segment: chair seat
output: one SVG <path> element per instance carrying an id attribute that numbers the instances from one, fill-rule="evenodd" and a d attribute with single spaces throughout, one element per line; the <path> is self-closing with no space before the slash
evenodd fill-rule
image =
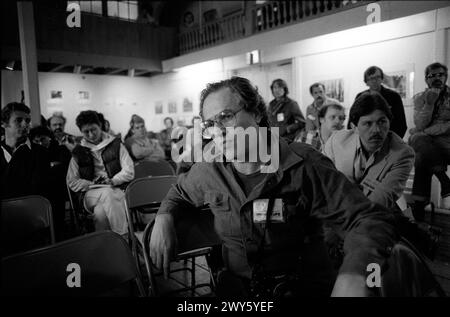
<path id="1" fill-rule="evenodd" d="M 176 260 L 182 260 L 193 257 L 196 257 L 209 254 L 211 252 L 212 248 L 213 247 L 204 247 L 206 248 L 201 248 L 193 250 L 191 250 L 181 253 L 178 254 Z"/>

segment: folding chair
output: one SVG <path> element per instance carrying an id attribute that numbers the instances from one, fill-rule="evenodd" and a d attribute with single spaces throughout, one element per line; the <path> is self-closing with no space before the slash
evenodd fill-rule
<path id="1" fill-rule="evenodd" d="M 385 272 L 381 277 L 380 296 L 385 297 L 446 297 L 445 292 L 435 278 L 423 256 L 407 239 L 403 238 L 395 244 L 391 252 L 391 256 L 388 260 Z"/>
<path id="2" fill-rule="evenodd" d="M 64 241 L 51 246 L 19 254 L 2 259 L 1 272 L 1 295 L 77 296 L 145 296 L 145 292 L 141 282 L 141 278 L 137 269 L 131 253 L 125 240 L 119 235 L 111 231 L 101 231 Z"/>
<path id="3" fill-rule="evenodd" d="M 159 161 L 142 161 L 135 164 L 135 177 L 136 179 L 149 176 L 158 176 L 175 175 L 175 171 L 171 164 L 163 159 Z"/>
<path id="4" fill-rule="evenodd" d="M 183 260 L 185 263 L 185 267 L 169 271 L 172 273 L 184 270 L 190 271 L 191 277 L 191 281 L 190 286 L 182 287 L 167 294 L 187 291 L 191 291 L 191 295 L 195 296 L 195 290 L 201 287 L 209 287 L 213 293 L 215 290 L 215 276 L 211 264 L 215 262 L 221 262 L 221 260 L 217 261 L 213 257 L 213 249 L 221 249 L 221 240 L 215 231 L 214 226 L 214 218 L 211 212 L 207 207 L 200 210 L 185 210 L 175 224 L 178 244 L 178 254 L 175 261 L 179 261 Z M 149 296 L 159 296 L 153 268 L 152 260 L 150 256 L 150 241 L 154 220 L 146 226 L 143 237 L 144 247 L 144 255 L 147 273 L 150 281 Z M 210 282 L 196 284 L 196 268 L 195 257 L 205 256 L 208 267 Z M 191 267 L 186 266 L 187 260 L 191 260 Z M 222 265 L 215 265 L 218 267 Z"/>
<path id="5" fill-rule="evenodd" d="M 9 199 L 1 201 L 1 236 L 3 248 L 3 255 L 8 255 L 44 246 L 55 243 L 55 238 L 53 224 L 51 204 L 45 197 L 34 195 Z"/>
<path id="6" fill-rule="evenodd" d="M 125 192 L 125 201 L 128 219 L 129 239 L 132 252 L 139 267 L 139 250 L 142 250 L 142 241 L 143 231 L 145 227 L 145 216 L 149 214 L 156 214 L 161 202 L 165 197 L 172 185 L 176 183 L 176 176 L 159 176 L 157 177 L 147 177 L 136 179 L 129 184 Z"/>

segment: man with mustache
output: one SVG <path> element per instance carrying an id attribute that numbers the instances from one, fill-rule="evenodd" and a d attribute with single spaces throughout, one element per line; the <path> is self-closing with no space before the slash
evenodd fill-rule
<path id="1" fill-rule="evenodd" d="M 313 103 L 308 106 L 306 112 L 306 124 L 305 131 L 313 133 L 313 134 L 318 132 L 320 128 L 320 124 L 318 115 L 320 110 L 323 106 L 333 104 L 342 106 L 338 100 L 331 98 L 326 96 L 325 91 L 325 86 L 321 83 L 315 83 L 310 86 L 309 90 L 311 95 L 314 99 Z"/>
<path id="2" fill-rule="evenodd" d="M 393 117 L 390 126 L 390 130 L 394 132 L 399 136 L 403 138 L 407 129 L 407 125 L 403 103 L 401 97 L 397 92 L 382 85 L 382 82 L 384 78 L 384 74 L 381 68 L 374 66 L 370 66 L 364 73 L 364 81 L 369 88 L 368 90 L 359 93 L 356 97 L 357 98 L 363 93 L 368 91 L 379 92 L 387 102 L 391 110 Z M 350 129 L 350 121 L 347 128 Z"/>
<path id="3" fill-rule="evenodd" d="M 439 179 L 441 186 L 442 207 L 446 209 L 450 209 L 450 179 L 446 174 L 447 166 L 450 162 L 450 89 L 446 84 L 448 77 L 448 69 L 446 65 L 439 63 L 432 63 L 425 68 L 425 78 L 428 88 L 414 97 L 414 118 L 415 128 L 411 129 L 410 145 L 413 147 L 416 153 L 415 170 L 412 194 L 412 198 L 413 202 L 412 207 L 413 214 L 416 220 L 421 221 L 424 219 L 424 207 L 430 202 L 431 182 L 433 173 Z"/>
<path id="4" fill-rule="evenodd" d="M 351 182 L 358 184 L 360 188 L 369 199 L 391 209 L 397 208 L 396 202 L 403 192 L 407 180 L 414 163 L 414 151 L 396 134 L 390 131 L 390 123 L 392 119 L 392 114 L 386 100 L 378 92 L 365 92 L 356 99 L 350 110 L 350 122 L 352 129 L 339 131 L 333 134 L 326 143 L 324 152 L 334 163 L 337 169 L 343 173 Z"/>

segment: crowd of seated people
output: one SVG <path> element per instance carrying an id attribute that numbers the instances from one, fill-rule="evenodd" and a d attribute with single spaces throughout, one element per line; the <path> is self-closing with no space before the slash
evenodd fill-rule
<path id="1" fill-rule="evenodd" d="M 406 222 L 396 202 L 402 196 L 410 173 L 415 168 L 412 203 L 415 222 L 424 222 L 424 208 L 430 201 L 431 176 L 436 175 L 441 184 L 441 194 L 444 201 L 450 201 L 450 179 L 446 176 L 450 129 L 450 89 L 446 84 L 449 72 L 445 65 L 434 62 L 425 69 L 425 78 L 428 88 L 414 97 L 414 126 L 408 141 L 403 140 L 406 129 L 405 113 L 400 95 L 382 84 L 383 72 L 378 66 L 369 67 L 364 73 L 364 80 L 369 89 L 358 94 L 350 108 L 348 126 L 345 130 L 346 109 L 338 100 L 328 97 L 323 83 L 313 83 L 309 90 L 314 100 L 306 109 L 305 117 L 297 102 L 287 96 L 289 91 L 285 80 L 277 79 L 272 82 L 271 89 L 274 99 L 267 105 L 249 80 L 237 77 L 210 84 L 201 92 L 200 113 L 185 130 L 191 133 L 198 127 L 205 136 L 206 120 L 225 134 L 227 128 L 278 128 L 280 137 L 277 142 L 269 145 L 270 153 L 279 153 L 279 168 L 274 172 L 264 173 L 267 164 L 258 155 L 256 162 L 248 160 L 249 142 L 255 142 L 258 147 L 265 146 L 260 139 L 247 141 L 243 149 L 228 148 L 225 141 L 223 151 L 224 161 L 208 162 L 181 162 L 178 166 L 178 180 L 168 193 L 157 214 L 150 244 L 150 252 L 155 265 L 167 274 L 170 262 L 176 253 L 176 234 L 174 228 L 180 208 L 190 205 L 195 208 L 208 205 L 215 219 L 215 229 L 222 241 L 223 268 L 218 276 L 217 295 L 250 297 L 264 295 L 266 281 L 286 273 L 291 282 L 289 292 L 297 296 L 373 296 L 366 284 L 366 268 L 369 263 L 385 264 L 390 256 L 389 252 L 402 235 L 408 235 L 400 224 Z M 129 130 L 124 139 L 112 131 L 109 123 L 102 114 L 92 110 L 80 112 L 75 120 L 82 137 L 78 138 L 65 132 L 66 117 L 56 113 L 43 125 L 30 128 L 30 110 L 25 104 L 12 102 L 2 109 L 2 148 L 1 167 L 2 199 L 35 194 L 45 196 L 53 203 L 55 226 L 63 238 L 65 202 L 67 198 L 67 185 L 77 200 L 92 217 L 96 230 L 110 230 L 125 236 L 128 231 L 124 189 L 135 178 L 134 165 L 142 161 L 172 160 L 173 145 L 181 140 L 172 118 L 164 118 L 165 129 L 157 133 L 147 131 L 144 118 L 134 113 L 131 118 Z M 337 265 L 330 251 L 337 242 L 342 251 Z M 218 138 L 202 139 L 202 146 Z M 239 150 L 246 160 L 238 160 Z M 181 150 L 190 152 L 192 144 Z"/>

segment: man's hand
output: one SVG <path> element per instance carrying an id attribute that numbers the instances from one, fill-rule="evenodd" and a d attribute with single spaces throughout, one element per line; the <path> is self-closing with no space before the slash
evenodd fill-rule
<path id="1" fill-rule="evenodd" d="M 362 275 L 347 273 L 342 273 L 344 274 L 339 274 L 337 278 L 332 292 L 331 297 L 368 297 L 369 293 L 368 289 L 366 285 L 366 278 Z"/>
<path id="2" fill-rule="evenodd" d="M 439 88 L 429 88 L 431 89 L 427 89 L 424 93 L 424 98 L 427 105 L 434 105 L 438 98 L 441 91 Z"/>
<path id="3" fill-rule="evenodd" d="M 163 269 L 164 273 L 164 277 L 167 279 L 169 275 L 170 263 L 171 260 L 174 259 L 177 253 L 177 241 L 174 223 L 172 215 L 168 214 L 161 214 L 156 216 L 154 225 L 151 236 L 150 245 L 150 255 L 154 265 L 159 269 Z"/>
<path id="4" fill-rule="evenodd" d="M 80 181 L 79 183 L 75 185 L 72 189 L 75 192 L 82 192 L 87 191 L 92 183 L 91 183 L 87 181 Z"/>

